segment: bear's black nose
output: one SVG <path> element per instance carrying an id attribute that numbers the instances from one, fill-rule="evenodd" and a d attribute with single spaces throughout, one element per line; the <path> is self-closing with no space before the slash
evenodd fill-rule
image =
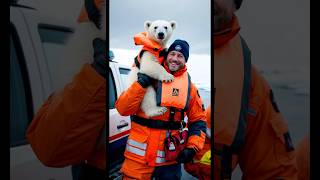
<path id="1" fill-rule="evenodd" d="M 164 39 L 164 33 L 163 32 L 159 32 L 158 35 L 159 40 L 160 39 Z"/>

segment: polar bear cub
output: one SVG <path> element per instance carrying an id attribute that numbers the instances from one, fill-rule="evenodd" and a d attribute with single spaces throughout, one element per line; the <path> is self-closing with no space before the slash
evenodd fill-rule
<path id="1" fill-rule="evenodd" d="M 155 79 L 166 82 L 171 82 L 174 80 L 174 76 L 167 72 L 161 64 L 159 64 L 155 56 L 150 52 L 147 51 L 143 53 L 140 62 L 140 69 L 136 67 L 132 67 L 131 71 L 129 75 L 128 80 L 129 87 L 133 82 L 137 81 L 137 73 L 140 72 L 145 74 Z M 157 20 L 152 22 L 147 20 L 144 24 L 144 27 L 147 33 L 147 38 L 149 38 L 160 45 L 163 49 L 166 48 L 166 44 L 176 27 L 176 21 L 170 21 L 170 22 L 162 20 Z M 149 117 L 157 116 L 163 114 L 167 111 L 167 107 L 161 107 L 157 106 L 156 101 L 156 93 L 153 87 L 151 86 L 147 88 L 146 93 L 143 100 L 141 104 L 141 108 L 144 113 Z"/>

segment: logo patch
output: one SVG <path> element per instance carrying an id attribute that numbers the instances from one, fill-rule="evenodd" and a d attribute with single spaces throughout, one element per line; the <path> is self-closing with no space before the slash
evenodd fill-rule
<path id="1" fill-rule="evenodd" d="M 175 48 L 176 51 L 180 51 L 182 48 L 180 45 L 176 45 Z"/>
<path id="2" fill-rule="evenodd" d="M 179 94 L 179 89 L 175 88 L 173 88 L 172 95 L 173 96 L 178 96 Z"/>

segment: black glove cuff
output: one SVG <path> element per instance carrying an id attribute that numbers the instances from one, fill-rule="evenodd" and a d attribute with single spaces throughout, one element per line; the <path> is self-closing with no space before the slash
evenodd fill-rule
<path id="1" fill-rule="evenodd" d="M 182 150 L 179 155 L 177 159 L 177 162 L 180 163 L 186 163 L 192 161 L 194 156 L 196 155 L 196 151 L 192 148 L 186 148 Z"/>
<path id="2" fill-rule="evenodd" d="M 146 88 L 152 84 L 152 81 L 153 79 L 147 75 L 142 73 L 139 73 L 137 74 L 138 78 L 137 82 L 144 88 Z"/>

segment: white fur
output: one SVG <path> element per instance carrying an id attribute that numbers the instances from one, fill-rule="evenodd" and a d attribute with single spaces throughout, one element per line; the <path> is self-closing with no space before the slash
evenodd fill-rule
<path id="1" fill-rule="evenodd" d="M 132 68 L 128 79 L 128 88 L 133 82 L 137 81 L 137 73 L 140 72 L 145 74 L 155 79 L 167 82 L 170 82 L 174 80 L 174 76 L 167 72 L 162 65 L 159 64 L 156 58 L 152 53 L 148 52 L 144 52 L 141 58 L 140 65 L 140 70 L 135 67 Z M 147 20 L 144 24 L 145 29 L 147 32 L 147 37 L 159 43 L 162 48 L 165 48 L 167 42 L 172 35 L 173 31 L 176 27 L 176 22 L 172 21 L 171 22 L 160 20 L 152 22 Z M 161 115 L 167 111 L 167 107 L 160 107 L 156 105 L 156 93 L 153 87 L 147 87 L 146 93 L 143 100 L 140 108 L 144 111 L 147 116 L 151 117 Z M 163 33 L 163 39 L 158 38 L 159 33 Z M 164 28 L 167 27 L 167 29 Z"/>

